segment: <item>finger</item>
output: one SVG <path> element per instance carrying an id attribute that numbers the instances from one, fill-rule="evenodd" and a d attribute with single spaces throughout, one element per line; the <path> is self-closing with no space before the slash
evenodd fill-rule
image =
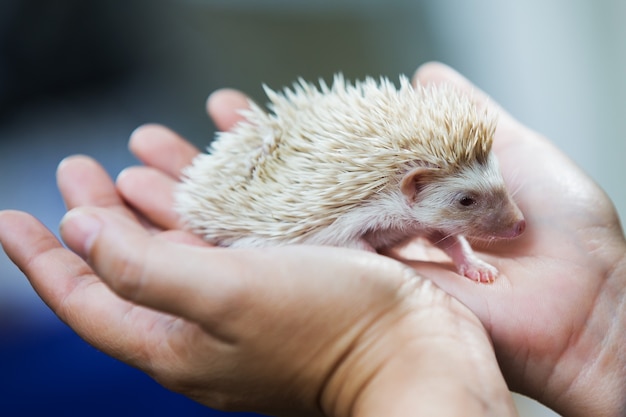
<path id="1" fill-rule="evenodd" d="M 503 110 L 497 104 L 492 102 L 487 94 L 478 88 L 463 76 L 452 68 L 444 64 L 436 62 L 430 62 L 419 67 L 415 73 L 413 79 L 414 84 L 420 84 L 424 85 L 433 84 L 442 84 L 446 83 L 454 85 L 458 89 L 474 99 L 478 103 L 482 105 L 488 104 L 492 107 L 495 107 L 499 112 Z"/>
<path id="2" fill-rule="evenodd" d="M 451 83 L 453 84 L 462 91 L 470 95 L 475 92 L 479 94 L 479 98 L 483 100 L 487 98 L 486 94 L 479 90 L 468 80 L 459 73 L 447 65 L 437 62 L 429 62 L 422 65 L 416 70 L 413 79 L 414 84 L 423 84 L 421 85 L 434 84 Z"/>
<path id="3" fill-rule="evenodd" d="M 219 130 L 223 131 L 227 131 L 231 129 L 240 121 L 245 118 L 238 111 L 249 108 L 249 98 L 244 94 L 236 90 L 228 89 L 222 89 L 216 91 L 209 96 L 206 106 L 208 114 L 213 120 Z"/>
<path id="4" fill-rule="evenodd" d="M 209 247 L 210 245 L 198 236 L 191 233 L 180 230 L 169 230 L 161 232 L 156 236 L 159 238 L 164 239 L 171 242 L 179 243 L 187 245 Z"/>
<path id="5" fill-rule="evenodd" d="M 161 229 L 169 230 L 181 228 L 178 215 L 174 209 L 174 194 L 177 182 L 165 173 L 154 168 L 142 166 L 137 166 L 124 169 L 118 176 L 116 182 L 117 189 L 126 202 L 139 212 L 151 223 Z"/>
<path id="6" fill-rule="evenodd" d="M 179 178 L 181 170 L 190 164 L 193 159 L 199 152 L 195 147 L 174 132 L 163 126 L 152 124 L 148 124 L 139 127 L 132 133 L 129 142 L 129 149 L 136 157 L 146 165 L 150 166 L 162 171 L 175 179 Z"/>
<path id="7" fill-rule="evenodd" d="M 56 315 L 88 342 L 104 352 L 125 362 L 149 372 L 156 370 L 160 366 L 167 366 L 167 361 L 172 358 L 169 345 L 163 341 L 176 337 L 183 338 L 197 330 L 176 318 L 134 305 L 118 297 L 94 273 L 87 263 L 76 254 L 65 248 L 45 226 L 27 213 L 3 210 L 0 214 L 0 243 L 9 257 L 24 273 L 37 293 Z M 182 236 L 174 238 L 183 241 Z M 179 320 L 178 326 L 172 325 Z"/>
<path id="8" fill-rule="evenodd" d="M 57 169 L 57 184 L 64 201 L 68 209 L 81 206 L 95 206 L 112 208 L 128 216 L 135 217 L 127 208 L 119 195 L 113 182 L 108 174 L 101 165 L 91 158 L 84 156 L 73 156 L 64 159 L 59 165 Z"/>
<path id="9" fill-rule="evenodd" d="M 33 287 L 45 302 L 54 310 L 59 307 L 65 295 L 84 282 L 93 282 L 90 276 L 91 270 L 85 262 L 73 253 L 65 249 L 52 233 L 36 219 L 27 213 L 7 210 L 0 212 L 0 243 L 9 257 L 29 279 Z M 69 279 L 69 277 L 81 277 L 77 279 Z"/>
<path id="10" fill-rule="evenodd" d="M 84 207 L 69 212 L 62 221 L 61 234 L 67 246 L 86 258 L 99 277 L 118 295 L 132 302 L 208 325 L 212 323 L 218 324 L 223 320 L 222 311 L 238 309 L 235 295 L 240 294 L 241 281 L 240 277 L 253 274 L 248 264 L 233 256 L 235 251 L 180 244 L 165 238 L 158 238 L 151 235 L 135 223 L 116 213 L 95 208 Z"/>

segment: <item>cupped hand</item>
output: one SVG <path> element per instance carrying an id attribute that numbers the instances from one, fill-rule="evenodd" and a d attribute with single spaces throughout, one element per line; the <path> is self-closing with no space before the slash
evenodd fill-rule
<path id="1" fill-rule="evenodd" d="M 413 79 L 417 83 L 452 83 L 474 97 L 478 104 L 495 108 L 500 115 L 494 147 L 506 180 L 526 218 L 528 226 L 524 235 L 517 239 L 481 247 L 479 242 L 474 243 L 483 258 L 498 267 L 502 275 L 492 285 L 479 285 L 458 275 L 438 262 L 413 261 L 410 252 L 402 253 L 402 260 L 468 306 L 481 320 L 492 338 L 500 364 L 510 388 L 535 398 L 565 415 L 607 415 L 622 408 L 626 365 L 619 348 L 624 345 L 624 294 L 626 287 L 624 267 L 625 244 L 621 227 L 612 203 L 595 183 L 549 141 L 520 124 L 483 93 L 452 69 L 433 62 L 420 68 Z M 180 139 L 163 128 L 148 127 L 136 133 L 131 142 L 135 154 L 151 168 L 138 168 L 117 182 L 125 199 L 143 213 L 149 213 L 157 207 L 171 219 L 176 219 L 169 199 L 151 200 L 138 184 L 147 178 L 146 169 L 170 173 L 169 196 L 178 178 L 178 165 L 164 161 L 159 165 L 151 161 L 150 152 L 160 152 L 153 139 L 158 136 L 172 147 L 184 146 Z M 248 106 L 245 97 L 238 92 L 229 91 L 216 93 L 209 102 L 209 110 L 215 114 L 227 115 L 228 122 L 217 127 L 227 129 L 238 120 L 235 110 Z M 161 223 L 176 228 L 176 220 Z"/>
<path id="2" fill-rule="evenodd" d="M 479 285 L 444 271 L 434 263 L 409 262 L 419 273 L 431 279 L 477 314 L 490 333 L 503 371 L 511 388 L 531 396 L 565 415 L 600 416 L 623 409 L 626 361 L 623 350 L 626 343 L 624 300 L 626 293 L 625 245 L 623 232 L 611 201 L 593 181 L 547 140 L 519 123 L 456 72 L 440 64 L 428 64 L 418 70 L 414 78 L 417 83 L 453 83 L 473 96 L 478 103 L 498 109 L 500 115 L 494 146 L 504 177 L 527 221 L 527 230 L 520 238 L 483 247 L 481 256 L 498 268 L 502 274 L 493 285 Z"/>
<path id="3" fill-rule="evenodd" d="M 198 152 L 171 132 L 157 126 L 148 126 L 135 132 L 130 146 L 147 166 L 128 169 L 118 177 L 118 188 L 94 160 L 81 156 L 66 159 L 58 168 L 58 184 L 69 210 L 60 229 L 68 250 L 34 218 L 22 212 L 0 212 L 0 242 L 11 259 L 23 270 L 42 299 L 85 340 L 107 353 L 148 373 L 163 385 L 207 405 L 221 409 L 254 411 L 281 415 L 379 416 L 406 415 L 406 409 L 422 415 L 515 415 L 514 406 L 496 362 L 490 341 L 480 322 L 468 309 L 397 261 L 382 256 L 345 249 L 302 246 L 261 250 L 232 250 L 208 247 L 194 236 L 179 230 L 170 195 L 182 168 Z M 245 104 L 243 95 L 226 91 L 214 96 L 209 107 L 218 125 L 227 128 L 238 118 L 233 110 Z"/>

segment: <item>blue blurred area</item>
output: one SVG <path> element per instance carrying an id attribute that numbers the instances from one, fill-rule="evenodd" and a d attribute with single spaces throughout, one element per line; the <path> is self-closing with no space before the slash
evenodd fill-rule
<path id="1" fill-rule="evenodd" d="M 211 410 L 182 396 L 166 390 L 141 372 L 105 355 L 88 345 L 70 329 L 61 323 L 50 323 L 46 326 L 27 326 L 19 328 L 0 329 L 0 414 L 7 417 L 28 416 L 174 416 L 215 416 L 234 415 Z"/>

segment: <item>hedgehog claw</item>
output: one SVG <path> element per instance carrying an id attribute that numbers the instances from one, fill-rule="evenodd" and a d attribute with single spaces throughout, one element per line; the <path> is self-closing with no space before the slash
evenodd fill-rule
<path id="1" fill-rule="evenodd" d="M 474 259 L 464 264 L 459 266 L 459 274 L 480 283 L 489 283 L 494 282 L 498 275 L 498 270 L 491 265 L 478 259 Z"/>
<path id="2" fill-rule="evenodd" d="M 457 268 L 459 274 L 480 283 L 489 283 L 494 281 L 498 275 L 498 271 L 495 267 L 480 259 L 475 255 L 466 239 L 460 235 L 453 235 L 437 239 L 439 235 L 435 234 L 429 238 L 433 243 L 448 254 L 452 259 Z"/>

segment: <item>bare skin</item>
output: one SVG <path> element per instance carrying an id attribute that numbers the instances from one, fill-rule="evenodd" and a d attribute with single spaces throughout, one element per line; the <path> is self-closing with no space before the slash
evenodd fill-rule
<path id="1" fill-rule="evenodd" d="M 406 409 L 426 415 L 516 415 L 497 364 L 511 388 L 535 398 L 566 416 L 616 416 L 624 414 L 625 338 L 626 243 L 614 209 L 603 191 L 547 141 L 502 112 L 494 146 L 506 179 L 515 177 L 524 182 L 514 198 L 526 216 L 527 230 L 518 240 L 482 248 L 481 257 L 496 266 L 502 275 L 493 285 L 478 285 L 433 262 L 409 262 L 410 269 L 386 257 L 363 252 L 326 248 L 293 247 L 278 250 L 238 251 L 203 247 L 196 238 L 181 231 L 171 207 L 173 190 L 181 168 L 198 152 L 167 129 L 155 126 L 142 127 L 131 139 L 131 149 L 146 166 L 128 169 L 117 179 L 117 189 L 96 162 L 80 156 L 65 161 L 58 170 L 59 187 L 71 211 L 62 225 L 63 240 L 82 257 L 67 250 L 34 219 L 25 213 L 0 212 L 0 242 L 16 264 L 22 268 L 44 301 L 85 339 L 106 352 L 146 371 L 166 386 L 211 406 L 298 415 L 406 415 Z M 238 119 L 235 110 L 246 105 L 244 95 L 224 90 L 209 99 L 209 111 L 220 128 L 227 129 Z M 453 82 L 473 92 L 480 104 L 487 98 L 451 69 L 432 63 L 418 70 L 416 82 Z M 415 271 L 435 282 L 453 297 L 413 275 Z M 485 328 L 494 344 L 497 363 Z"/>

